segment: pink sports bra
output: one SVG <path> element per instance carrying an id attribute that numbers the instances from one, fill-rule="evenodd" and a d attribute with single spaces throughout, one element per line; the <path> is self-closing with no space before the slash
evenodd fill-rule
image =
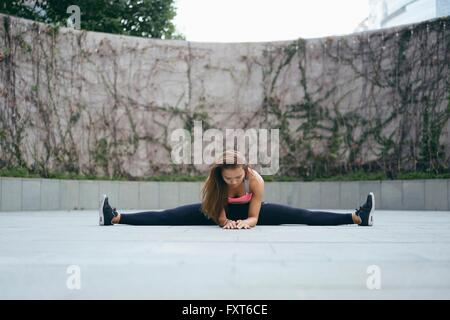
<path id="1" fill-rule="evenodd" d="M 246 178 L 244 181 L 245 192 L 246 191 L 245 195 L 242 196 L 237 198 L 229 197 L 228 198 L 228 203 L 246 203 L 250 202 L 251 199 L 253 194 L 248 192 L 249 190 L 248 181 Z"/>

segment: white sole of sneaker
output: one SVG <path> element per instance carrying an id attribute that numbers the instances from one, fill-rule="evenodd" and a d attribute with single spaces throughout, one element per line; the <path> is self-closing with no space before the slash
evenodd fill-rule
<path id="1" fill-rule="evenodd" d="M 104 218 L 103 209 L 105 201 L 107 197 L 106 194 L 103 194 L 101 200 L 100 199 L 99 216 L 99 225 L 104 225 Z"/>
<path id="2" fill-rule="evenodd" d="M 371 226 L 373 226 L 373 213 L 375 210 L 375 197 L 373 193 L 371 192 L 368 194 L 371 196 L 372 202 L 372 207 L 369 213 L 368 221 L 368 225 Z"/>

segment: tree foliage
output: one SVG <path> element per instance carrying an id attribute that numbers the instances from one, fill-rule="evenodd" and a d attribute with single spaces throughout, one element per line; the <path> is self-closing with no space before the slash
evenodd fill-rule
<path id="1" fill-rule="evenodd" d="M 174 5 L 174 0 L 62 0 L 4 0 L 0 5 L 0 12 L 7 14 L 52 24 L 61 25 L 65 26 L 70 15 L 67 11 L 67 8 L 72 5 L 77 5 L 80 9 L 81 14 L 80 21 L 81 29 L 85 30 L 128 35 L 164 39 L 184 39 L 184 36 L 176 32 L 175 27 L 172 21 L 176 15 L 176 9 Z"/>

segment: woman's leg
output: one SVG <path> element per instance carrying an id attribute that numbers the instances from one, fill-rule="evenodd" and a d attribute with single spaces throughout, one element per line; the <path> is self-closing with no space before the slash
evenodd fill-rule
<path id="1" fill-rule="evenodd" d="M 161 211 L 151 211 L 128 214 L 120 214 L 119 224 L 140 225 L 214 225 L 213 220 L 208 219 L 201 211 L 201 203 L 195 203 L 193 204 L 185 205 Z"/>
<path id="2" fill-rule="evenodd" d="M 352 213 L 338 213 L 318 211 L 313 211 L 292 207 L 291 206 L 264 202 L 261 206 L 258 222 L 258 225 L 268 225 L 291 224 L 323 225 L 335 225 L 354 224 Z"/>

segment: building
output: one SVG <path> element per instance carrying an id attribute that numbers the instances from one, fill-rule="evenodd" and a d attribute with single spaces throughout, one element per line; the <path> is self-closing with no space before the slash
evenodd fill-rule
<path id="1" fill-rule="evenodd" d="M 406 24 L 414 23 L 439 17 L 448 16 L 450 15 L 450 0 L 369 0 L 369 16 L 359 24 L 355 31 L 357 32 L 361 31 L 385 28 Z"/>

